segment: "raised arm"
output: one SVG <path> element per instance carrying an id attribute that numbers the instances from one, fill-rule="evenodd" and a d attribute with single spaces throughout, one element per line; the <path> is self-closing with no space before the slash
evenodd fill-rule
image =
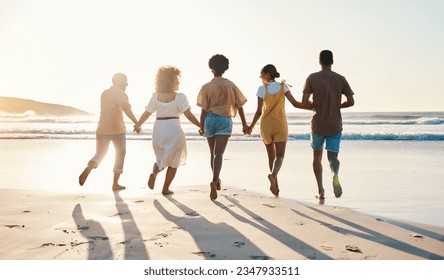
<path id="1" fill-rule="evenodd" d="M 184 112 L 184 114 L 189 121 L 195 125 L 199 127 L 201 127 L 200 123 L 191 111 L 189 108 L 188 110 Z"/>
<path id="2" fill-rule="evenodd" d="M 343 103 L 342 103 L 340 108 L 346 108 L 350 107 L 354 105 L 354 99 L 353 95 L 348 95 L 346 96 L 347 100 L 348 101 L 346 101 Z"/>
<path id="3" fill-rule="evenodd" d="M 302 103 L 297 101 L 293 96 L 290 91 L 287 91 L 285 94 L 286 97 L 289 102 L 296 108 L 304 109 L 308 110 L 312 110 L 313 109 L 313 105 L 310 102 L 306 103 L 302 102 Z"/>

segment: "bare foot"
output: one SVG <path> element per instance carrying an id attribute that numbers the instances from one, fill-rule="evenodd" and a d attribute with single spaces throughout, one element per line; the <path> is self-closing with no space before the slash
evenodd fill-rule
<path id="1" fill-rule="evenodd" d="M 118 191 L 126 189 L 124 188 L 126 187 L 116 184 L 118 185 L 113 185 L 112 190 L 114 191 Z"/>
<path id="2" fill-rule="evenodd" d="M 169 190 L 163 190 L 162 193 L 164 195 L 170 195 L 174 194 L 174 192 Z"/>
<path id="3" fill-rule="evenodd" d="M 222 180 L 218 179 L 217 184 L 217 189 L 218 191 L 221 190 L 221 181 Z"/>
<path id="4" fill-rule="evenodd" d="M 276 186 L 276 179 L 271 173 L 270 175 L 269 173 L 268 178 L 270 182 L 270 191 L 274 194 L 272 195 L 278 196 L 279 192 L 278 188 Z"/>
<path id="5" fill-rule="evenodd" d="M 210 185 L 211 190 L 210 191 L 210 198 L 212 201 L 216 200 L 217 196 L 217 182 L 211 182 Z"/>
<path id="6" fill-rule="evenodd" d="M 341 184 L 340 184 L 338 176 L 334 175 L 333 178 L 333 187 L 334 193 L 336 198 L 340 198 L 342 194 L 342 191 Z"/>
<path id="7" fill-rule="evenodd" d="M 89 167 L 86 167 L 79 177 L 79 182 L 80 186 L 83 186 L 86 180 L 92 169 L 88 166 Z"/>
<path id="8" fill-rule="evenodd" d="M 319 192 L 319 195 L 316 195 L 315 198 L 318 199 L 320 205 L 324 205 L 325 203 L 325 199 L 324 192 L 323 190 Z"/>
<path id="9" fill-rule="evenodd" d="M 151 173 L 148 181 L 148 186 L 150 189 L 154 189 L 155 182 L 157 174 L 155 173 Z"/>

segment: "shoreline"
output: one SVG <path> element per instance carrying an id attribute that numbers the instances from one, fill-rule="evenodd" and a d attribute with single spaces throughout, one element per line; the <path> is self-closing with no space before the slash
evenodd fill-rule
<path id="1" fill-rule="evenodd" d="M 328 169 L 328 162 L 324 158 L 324 187 L 326 191 L 326 205 L 345 207 L 376 217 L 440 226 L 444 226 L 444 218 L 441 214 L 444 210 L 444 190 L 441 186 L 444 179 L 443 167 L 444 147 L 441 142 L 385 142 L 344 141 L 340 157 L 341 163 L 340 179 L 343 186 L 344 195 L 338 200 L 332 196 L 330 173 Z M 93 140 L 0 140 L 3 149 L 0 161 L 3 171 L 0 175 L 3 188 L 55 191 L 63 193 L 76 193 L 83 191 L 78 185 L 78 177 L 89 159 L 94 154 L 95 144 Z M 227 145 L 221 176 L 222 184 L 270 196 L 267 176 L 269 173 L 265 149 L 260 141 L 232 141 Z M 312 155 L 308 141 L 289 141 L 283 166 L 279 175 L 281 197 L 311 203 L 316 203 L 317 188 L 311 165 Z M 154 157 L 150 141 L 129 141 L 121 183 L 129 189 L 145 190 Z M 179 167 L 176 177 L 172 185 L 172 190 L 195 185 L 207 185 L 211 178 L 211 170 L 208 163 L 209 155 L 207 144 L 203 141 L 187 141 L 188 151 L 187 165 Z M 100 167 L 92 172 L 85 186 L 88 193 L 108 193 L 111 178 L 114 152 L 111 146 L 109 153 Z M 166 172 L 161 172 L 158 179 L 160 185 Z M 57 164 L 57 172 L 53 171 Z"/>
<path id="2" fill-rule="evenodd" d="M 343 207 L 312 204 L 267 196 L 237 188 L 225 187 L 220 193 L 216 202 L 209 201 L 209 187 L 201 185 L 178 188 L 173 196 L 163 196 L 156 192 L 144 192 L 133 190 L 103 194 L 74 193 L 64 194 L 39 191 L 13 190 L 0 189 L 0 193 L 4 205 L 1 221 L 0 260 L 52 260 L 59 259 L 72 260 L 93 259 L 214 260 L 321 260 L 401 260 L 444 259 L 444 228 L 403 222 L 381 220 Z"/>

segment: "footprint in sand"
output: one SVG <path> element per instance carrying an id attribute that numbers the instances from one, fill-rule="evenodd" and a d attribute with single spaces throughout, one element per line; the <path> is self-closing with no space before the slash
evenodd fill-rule
<path id="1" fill-rule="evenodd" d="M 199 251 L 201 252 L 193 252 L 191 253 L 199 256 L 203 256 L 203 255 L 214 258 L 215 256 L 216 258 L 216 254 L 209 252 L 205 252 Z"/>
<path id="2" fill-rule="evenodd" d="M 354 245 L 347 245 L 345 246 L 346 250 L 353 252 L 362 253 L 361 249 L 358 247 Z"/>
<path id="3" fill-rule="evenodd" d="M 326 251 L 332 251 L 333 249 L 333 247 L 327 246 L 321 246 L 322 249 Z"/>
<path id="4" fill-rule="evenodd" d="M 264 204 L 262 205 L 270 208 L 277 208 L 275 207 L 277 206 L 268 204 Z"/>
<path id="5" fill-rule="evenodd" d="M 98 240 L 109 240 L 109 237 L 105 236 L 91 236 L 93 237 L 88 237 L 89 239 Z"/>
<path id="6" fill-rule="evenodd" d="M 81 242 L 73 241 L 71 242 L 70 243 L 71 247 L 79 246 L 80 245 L 92 243 L 94 241 L 89 241 Z"/>
<path id="7" fill-rule="evenodd" d="M 60 247 L 64 246 L 67 246 L 67 244 L 62 244 L 64 243 L 59 244 L 49 243 L 45 243 L 41 245 L 41 247 L 45 247 L 56 246 L 62 246 Z"/>
<path id="8" fill-rule="evenodd" d="M 272 260 L 274 259 L 268 256 L 250 256 L 251 259 L 256 260 Z"/>
<path id="9" fill-rule="evenodd" d="M 233 247 L 234 246 L 239 248 L 244 246 L 245 244 L 246 243 L 239 241 L 237 241 L 233 243 Z"/>
<path id="10" fill-rule="evenodd" d="M 163 243 L 157 242 L 153 244 L 155 245 L 162 248 L 165 246 L 163 245 L 168 245 L 168 243 Z"/>
<path id="11" fill-rule="evenodd" d="M 15 228 L 25 228 L 25 225 L 2 225 L 5 227 L 12 228 L 10 229 Z"/>
<path id="12" fill-rule="evenodd" d="M 412 237 L 416 239 L 425 239 L 425 237 L 421 235 L 417 234 L 411 234 Z"/>
<path id="13" fill-rule="evenodd" d="M 88 226 L 81 226 L 77 225 L 77 229 L 80 230 L 85 230 L 83 231 L 89 230 L 90 227 Z"/>
<path id="14" fill-rule="evenodd" d="M 194 211 L 192 212 L 186 213 L 186 216 L 196 217 L 200 215 L 196 212 Z"/>

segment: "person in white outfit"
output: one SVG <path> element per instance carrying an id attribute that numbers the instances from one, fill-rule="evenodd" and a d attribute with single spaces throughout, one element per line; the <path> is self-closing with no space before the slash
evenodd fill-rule
<path id="1" fill-rule="evenodd" d="M 157 174 L 167 167 L 167 171 L 162 192 L 165 195 L 174 194 L 169 188 L 179 166 L 186 164 L 187 150 L 185 136 L 180 123 L 180 115 L 184 114 L 190 122 L 200 128 L 200 123 L 193 114 L 185 94 L 177 92 L 179 87 L 179 80 L 181 72 L 179 69 L 173 66 L 165 66 L 158 69 L 156 77 L 156 92 L 154 92 L 144 112 L 135 126 L 135 131 L 140 132 L 142 124 L 154 113 L 156 113 L 156 120 L 154 124 L 153 131 L 152 144 L 156 159 L 152 172 L 149 177 L 148 186 L 150 189 L 154 189 L 155 182 Z"/>

